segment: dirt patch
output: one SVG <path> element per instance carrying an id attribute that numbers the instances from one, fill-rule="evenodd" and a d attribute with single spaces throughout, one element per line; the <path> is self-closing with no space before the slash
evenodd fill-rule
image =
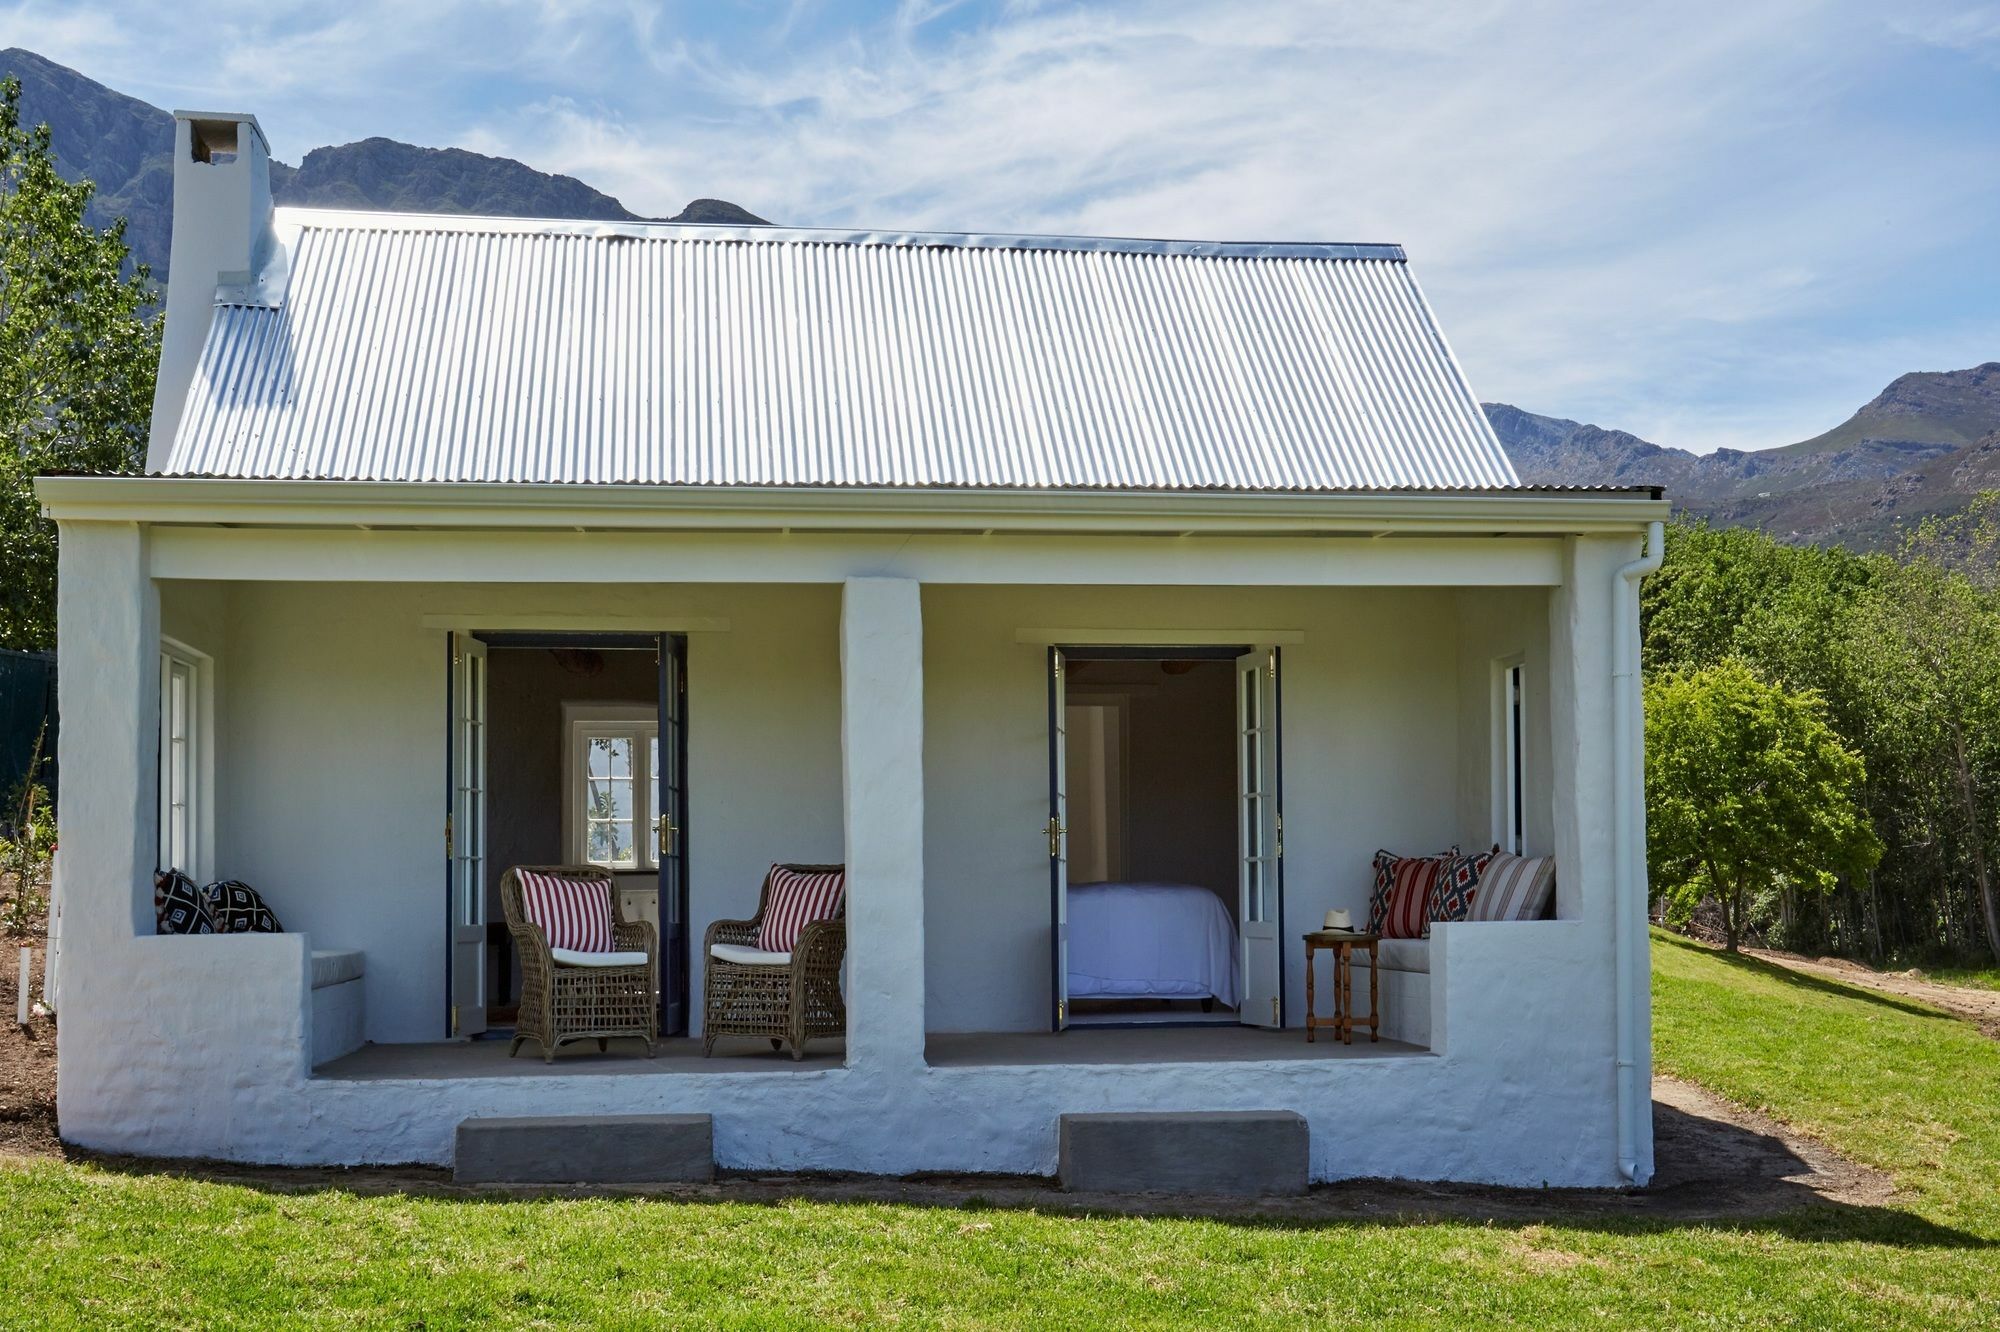
<path id="1" fill-rule="evenodd" d="M 1745 947 L 1742 953 L 1789 969 L 1904 998 L 1917 1000 L 1974 1022 L 1987 1036 L 2000 1040 L 2000 991 L 1946 984 L 1916 974 L 1879 971 L 1850 960 L 1829 957 L 1809 958 L 1799 954 Z"/>
<path id="2" fill-rule="evenodd" d="M 15 1023 L 18 983 L 18 946 L 7 940 L 0 944 L 0 1016 L 0 1152 L 47 1154 L 61 1149 L 56 1132 L 56 1065 L 54 1024 L 46 1017 L 33 1017 L 25 1029 Z M 40 995 L 42 953 L 36 952 L 30 986 L 31 998 Z"/>

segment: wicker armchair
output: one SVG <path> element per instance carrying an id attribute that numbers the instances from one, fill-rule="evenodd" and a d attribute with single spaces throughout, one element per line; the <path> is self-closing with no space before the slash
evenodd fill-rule
<path id="1" fill-rule="evenodd" d="M 844 1037 L 847 1023 L 840 984 L 845 948 L 845 920 L 814 921 L 805 925 L 786 965 L 749 964 L 716 958 L 712 950 L 717 943 L 755 947 L 772 886 L 767 873 L 755 916 L 747 920 L 718 920 L 709 926 L 704 939 L 704 1054 L 711 1054 L 720 1036 L 766 1037 L 775 1050 L 789 1044 L 794 1061 L 802 1059 L 806 1042 L 814 1037 Z M 803 875 L 843 871 L 841 865 L 787 865 L 780 867 Z"/>
<path id="2" fill-rule="evenodd" d="M 521 1002 L 510 1059 L 525 1040 L 537 1040 L 543 1048 L 545 1062 L 552 1063 L 556 1048 L 566 1042 L 595 1039 L 603 1051 L 612 1037 L 638 1037 L 646 1042 L 648 1059 L 654 1056 L 659 1036 L 659 986 L 656 929 L 647 921 L 625 922 L 611 878 L 597 866 L 524 866 L 507 869 L 500 883 L 503 912 L 519 953 L 522 978 Z M 645 965 L 610 967 L 565 965 L 554 962 L 544 931 L 525 916 L 519 873 L 522 869 L 545 875 L 601 882 L 609 898 L 616 951 L 645 951 L 648 960 Z"/>

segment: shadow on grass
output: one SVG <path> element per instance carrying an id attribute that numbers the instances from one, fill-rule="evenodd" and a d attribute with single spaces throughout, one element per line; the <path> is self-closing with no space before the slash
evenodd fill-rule
<path id="1" fill-rule="evenodd" d="M 1656 931 L 1653 936 L 1655 942 L 1699 955 L 1706 959 L 1798 989 L 1876 1005 L 1916 1017 L 1964 1023 L 1966 1018 L 1921 1002 L 1860 985 L 1802 971 L 1747 954 L 1729 952 L 1724 949 L 1679 936 Z"/>
<path id="2" fill-rule="evenodd" d="M 1655 1102 L 1658 1175 L 1646 1190 L 1527 1189 L 1372 1179 L 1316 1185 L 1305 1196 L 1256 1200 L 1066 1193 L 1046 1177 L 981 1175 L 870 1176 L 834 1174 L 726 1174 L 712 1184 L 609 1187 L 538 1185 L 499 1187 L 454 1184 L 445 1169 L 430 1167 L 289 1168 L 69 1154 L 71 1160 L 111 1173 L 248 1188 L 274 1196 L 340 1194 L 364 1198 L 416 1198 L 455 1206 L 534 1205 L 585 1198 L 617 1199 L 636 1207 L 724 1205 L 779 1207 L 804 1202 L 839 1207 L 889 1206 L 933 1210 L 976 1210 L 1096 1219 L 1140 1217 L 1196 1220 L 1256 1229 L 1307 1232 L 1451 1224 L 1519 1228 L 1546 1226 L 1624 1237 L 1691 1231 L 1770 1235 L 1801 1243 L 1864 1243 L 1904 1249 L 1989 1250 L 2000 1242 L 1887 1205 L 1887 1180 L 1858 1166 L 1830 1172 L 1827 1161 L 1808 1161 L 1773 1134 Z"/>

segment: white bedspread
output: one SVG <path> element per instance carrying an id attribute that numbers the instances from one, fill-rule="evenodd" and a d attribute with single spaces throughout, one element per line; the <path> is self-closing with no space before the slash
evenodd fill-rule
<path id="1" fill-rule="evenodd" d="M 1105 883 L 1070 886 L 1068 904 L 1068 981 L 1070 998 L 1213 997 L 1226 1006 L 1236 1006 L 1238 993 L 1238 953 L 1236 929 L 1224 902 L 1212 891 L 1197 886 L 1161 883 Z"/>

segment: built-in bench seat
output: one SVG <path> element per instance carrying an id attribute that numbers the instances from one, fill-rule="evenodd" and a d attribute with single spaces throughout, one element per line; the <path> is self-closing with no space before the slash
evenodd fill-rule
<path id="1" fill-rule="evenodd" d="M 364 1043 L 364 1019 L 363 996 L 364 954 L 358 950 L 313 950 L 310 955 L 311 1013 L 311 1062 L 315 1067 L 356 1050 Z"/>
<path id="2" fill-rule="evenodd" d="M 1427 939 L 1382 939 L 1377 946 L 1380 969 L 1378 1001 L 1382 1019 L 1381 1033 L 1384 1038 L 1426 1047 L 1430 1046 L 1431 960 L 1431 941 Z M 1356 964 L 1355 991 L 1362 1011 L 1366 1013 L 1369 958 L 1366 950 L 1357 948 L 1353 955 Z"/>

